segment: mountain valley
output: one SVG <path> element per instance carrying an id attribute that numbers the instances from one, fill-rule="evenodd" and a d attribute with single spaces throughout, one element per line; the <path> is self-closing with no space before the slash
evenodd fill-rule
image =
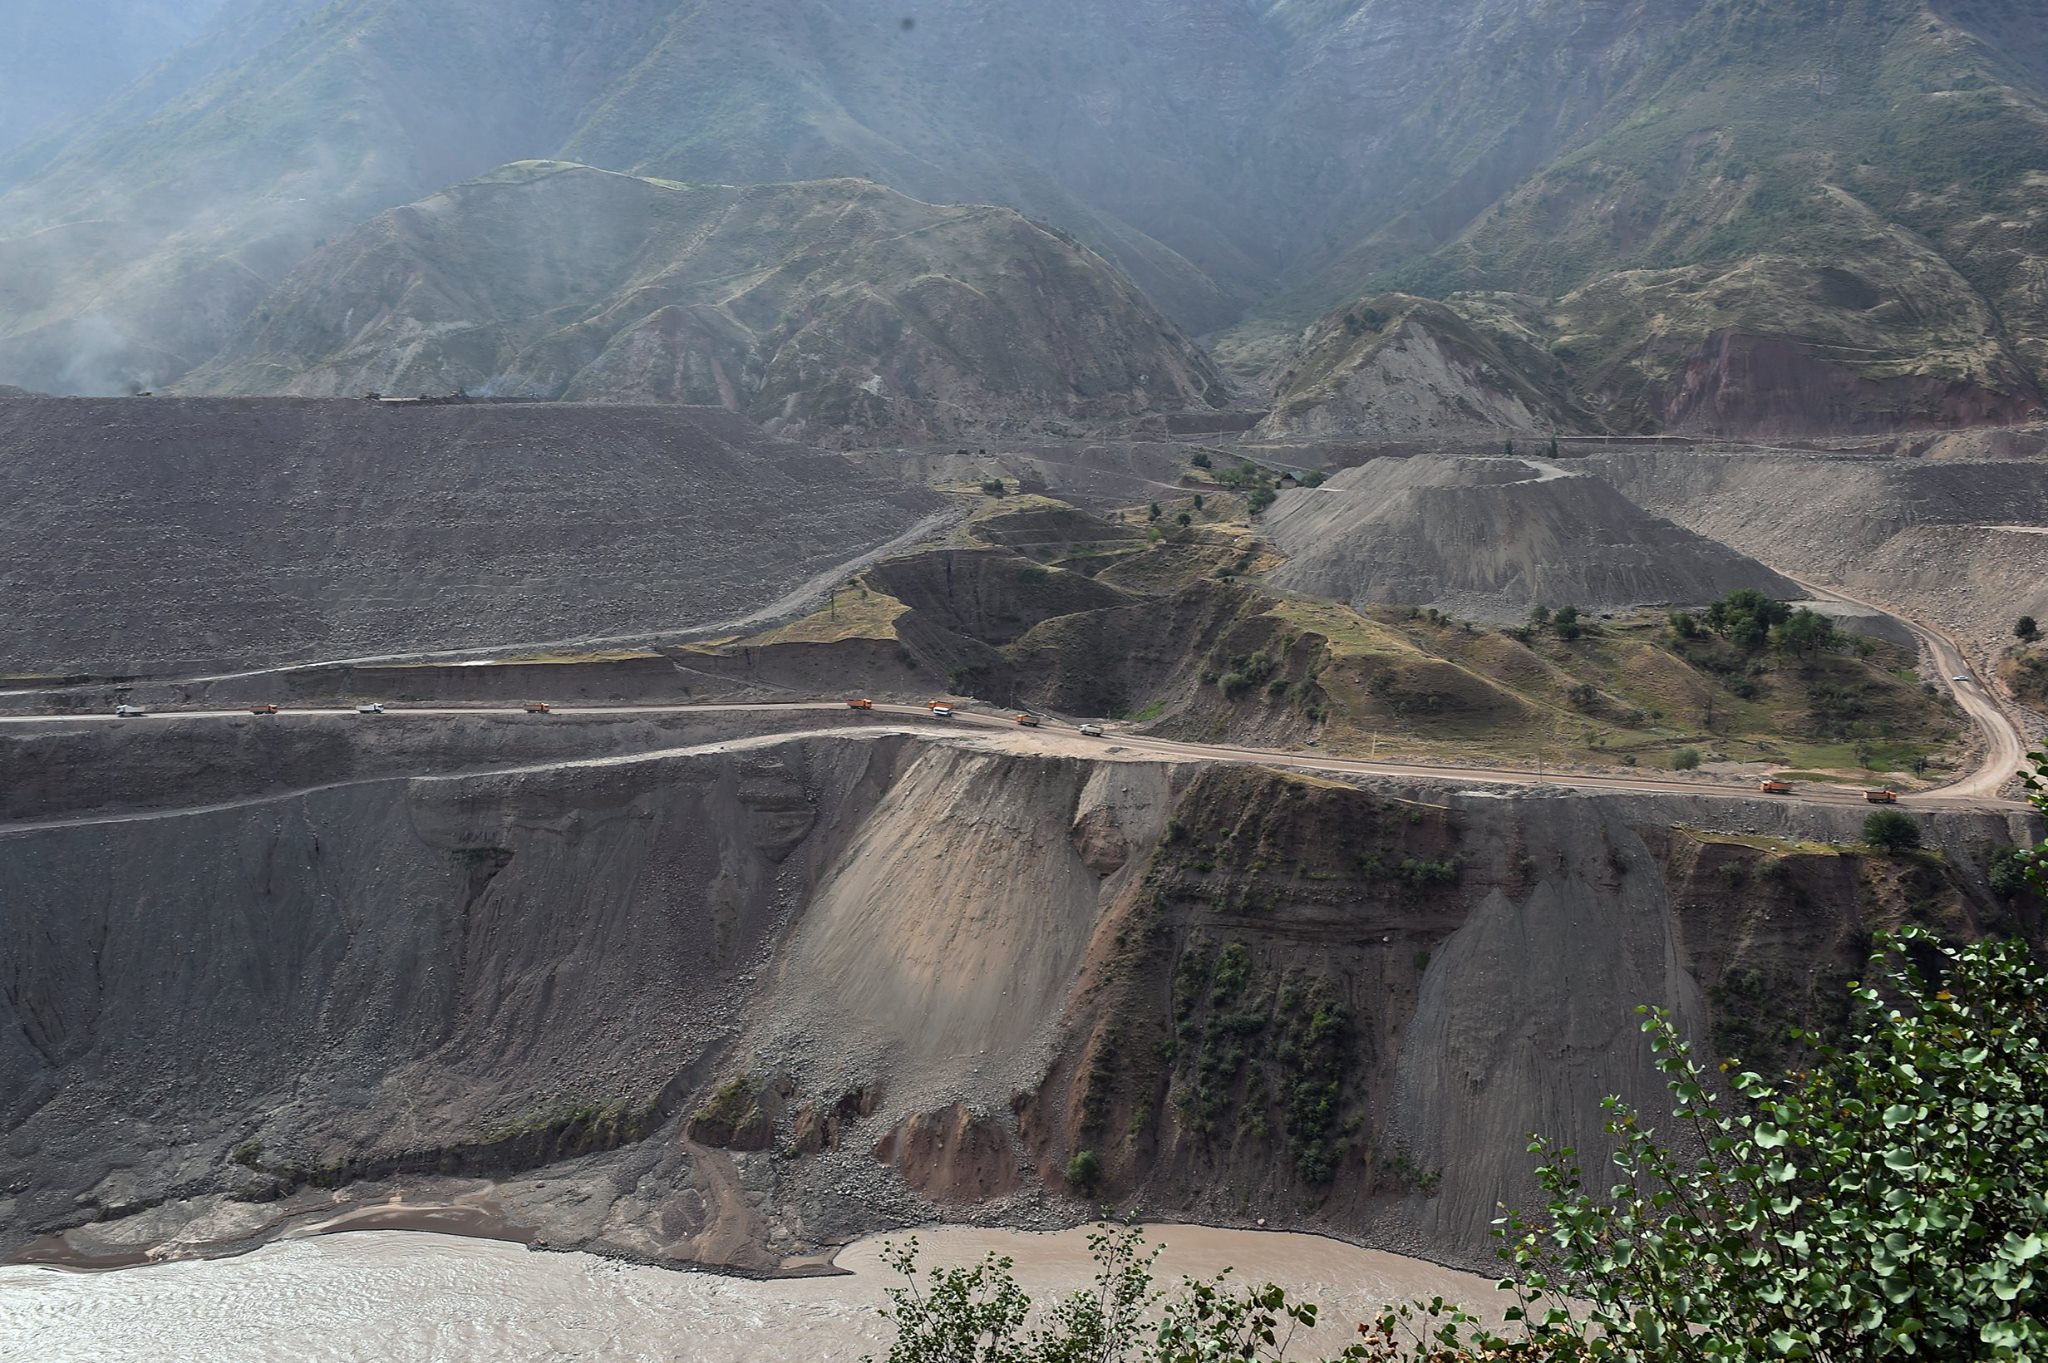
<path id="1" fill-rule="evenodd" d="M 1933 1295 L 2004 1274 L 1949 1321 L 2039 1324 L 2026 1218 L 1981 1223 L 1941 1283 L 1859 1217 L 2038 1204 L 2042 1147 L 2007 1092 L 1925 1097 L 1991 1066 L 2035 1076 L 2048 918 L 2048 51 L 2040 0 L 752 0 L 197 0 L 25 6 L 0 22 L 0 1141 L 0 1355 L 64 1359 L 171 1304 L 165 1356 L 207 1356 L 200 1303 L 266 1292 L 237 1358 L 355 1357 L 346 1322 L 395 1281 L 435 1284 L 378 1323 L 427 1322 L 391 1363 L 630 1357 L 665 1301 L 675 1346 L 827 1356 L 1001 1297 L 999 1253 L 1078 1287 L 1138 1217 L 1355 1311 L 1331 1264 L 1465 1293 L 1495 1282 L 1502 1208 L 1585 1226 L 1613 1267 L 1555 1279 L 1565 1297 L 1607 1300 L 1646 1232 L 1571 1207 L 1542 1165 L 1579 1165 L 1595 1202 L 1652 1138 L 1691 1169 L 1699 1104 L 1717 1105 L 1829 1266 Z M 1676 1259 L 1690 1301 L 1813 1278 L 1802 1241 L 1741 1226 L 1719 1268 Z M 990 1345 L 988 1358 L 1156 1363 L 1151 1330 L 1206 1290 L 1156 1277 L 1143 1346 Z M 845 1320 L 921 1229 L 966 1274 Z M 1940 1311 L 1875 1297 L 1787 1324 L 1897 1343 Z M 1912 1039 L 1916 1098 L 1895 1095 L 1902 1069 L 1831 1049 L 1853 1025 Z M 1394 1337 L 1333 1312 L 1312 1347 L 1395 1363 Z M 1712 1344 L 1799 1312 L 1751 1302 L 1740 1329 L 1689 1315 L 1667 1337 Z M 2004 1180 L 1963 1207 L 1941 1157 Z M 1929 985 L 1870 964 L 1902 932 Z M 1703 1067 L 1674 1089 L 1674 1045 Z"/>

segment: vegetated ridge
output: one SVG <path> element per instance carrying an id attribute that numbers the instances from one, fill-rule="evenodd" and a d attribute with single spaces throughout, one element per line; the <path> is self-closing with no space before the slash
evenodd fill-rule
<path id="1" fill-rule="evenodd" d="M 1688 611 L 1683 635 L 1667 610 L 1566 615 L 1567 597 L 1532 621 L 1511 580 L 1506 595 L 1472 595 L 1484 616 L 1522 621 L 1505 628 L 1414 606 L 1350 605 L 1295 596 L 1278 586 L 1290 566 L 1243 525 L 1238 496 L 1214 491 L 1158 523 L 1091 516 L 1042 497 L 1007 496 L 980 509 L 948 544 L 893 557 L 865 571 L 816 615 L 764 632 L 665 650 L 695 694 L 737 699 L 832 693 L 839 687 L 915 701 L 936 685 L 1036 712 L 1132 719 L 1172 739 L 1293 749 L 1311 741 L 1328 754 L 1436 757 L 1618 768 L 1692 761 L 1751 763 L 1849 781 L 1885 771 L 1902 786 L 1937 777 L 1960 760 L 1961 715 L 1913 671 L 1917 654 L 1908 644 L 1834 631 L 1804 649 L 1720 636 Z"/>
<path id="2" fill-rule="evenodd" d="M 1568 380 L 1551 391 L 1607 428 L 1725 432 L 1881 429 L 2010 421 L 2040 412 L 2048 323 L 2039 298 L 2039 168 L 2048 149 L 2048 63 L 2025 5 L 1863 0 L 1851 5 L 1720 0 L 1704 5 L 1643 7 L 1668 25 L 1579 132 L 1426 258 L 1415 258 L 1398 227 L 1377 233 L 1330 268 L 1323 288 L 1345 275 L 1442 297 L 1452 313 L 1502 346 L 1531 348 L 1561 366 Z M 1312 361 L 1294 382 L 1293 401 L 1312 401 L 1324 380 Z M 1369 297 L 1329 315 L 1321 333 L 1386 302 Z M 1638 38 L 1657 25 L 1639 15 Z"/>
<path id="3" fill-rule="evenodd" d="M 730 188 L 656 182 L 550 162 L 516 165 L 380 217 L 321 251 L 284 283 L 224 354 L 179 385 L 187 391 L 330 395 L 451 391 L 726 406 L 794 438 L 924 437 L 1221 404 L 1225 388 L 1205 356 L 1099 255 L 1006 209 L 933 207 L 859 180 Z"/>

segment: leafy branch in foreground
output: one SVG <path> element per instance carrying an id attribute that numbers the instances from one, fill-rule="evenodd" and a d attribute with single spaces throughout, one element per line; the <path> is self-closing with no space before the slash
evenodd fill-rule
<path id="1" fill-rule="evenodd" d="M 1291 1300 L 1281 1287 L 1235 1285 L 1227 1272 L 1207 1281 L 1185 1279 L 1171 1297 L 1153 1287 L 1153 1267 L 1159 1251 L 1136 1226 L 1104 1224 L 1088 1237 L 1097 1270 L 1094 1286 L 1049 1304 L 1041 1323 L 1026 1328 L 1034 1304 L 1014 1276 L 1012 1259 L 991 1254 L 972 1267 L 931 1269 L 919 1280 L 916 1239 L 885 1247 L 883 1259 L 905 1282 L 889 1289 L 883 1315 L 895 1324 L 898 1334 L 885 1363 L 1252 1363 L 1281 1363 L 1296 1330 L 1314 1328 L 1317 1307 Z"/>
<path id="2" fill-rule="evenodd" d="M 1873 1359 L 2025 1359 L 2048 1356 L 2048 1193 L 2048 983 L 2024 942 L 1987 942 L 1956 950 L 1915 929 L 1880 941 L 1885 987 L 1855 986 L 1850 1040 L 1840 1046 L 1818 1042 L 1814 1065 L 1774 1086 L 1750 1071 L 1729 1076 L 1748 1111 L 1730 1112 L 1663 1012 L 1649 1009 L 1646 1025 L 1676 1103 L 1675 1117 L 1692 1157 L 1682 1158 L 1615 1098 L 1606 1103 L 1621 1178 L 1602 1200 L 1585 1193 L 1573 1150 L 1537 1140 L 1538 1178 L 1552 1198 L 1542 1225 L 1512 1213 L 1499 1223 L 1517 1338 L 1498 1337 L 1456 1311 L 1413 1308 L 1381 1319 L 1380 1334 L 1422 1323 L 1415 1358 L 1450 1360 L 1481 1356 L 1614 1360 Z M 1913 957 L 1940 966 L 1930 982 Z"/>
<path id="3" fill-rule="evenodd" d="M 1846 1041 L 1812 1039 L 1812 1065 L 1775 1085 L 1748 1070 L 1727 1074 L 1727 1099 L 1661 1010 L 1645 1009 L 1644 1023 L 1675 1104 L 1676 1135 L 1662 1137 L 1617 1098 L 1605 1102 L 1619 1177 L 1602 1198 L 1587 1193 L 1575 1151 L 1538 1139 L 1531 1147 L 1549 1203 L 1540 1220 L 1512 1212 L 1495 1224 L 1508 1270 L 1498 1285 L 1513 1298 L 1504 1332 L 1441 1300 L 1388 1309 L 1337 1357 L 1348 1363 L 1463 1363 L 1485 1359 L 1674 1363 L 1786 1358 L 1840 1361 L 1896 1358 L 2022 1360 L 2048 1357 L 2048 979 L 2025 942 L 1994 940 L 1956 949 L 1914 928 L 1878 940 L 1876 983 L 1854 985 Z M 1033 1306 L 1003 1258 L 916 1278 L 915 1241 L 887 1258 L 911 1285 L 889 1292 L 899 1337 L 887 1363 L 1261 1363 L 1285 1358 L 1294 1331 L 1315 1325 L 1316 1309 L 1275 1287 L 1186 1280 L 1171 1295 L 1152 1288 L 1153 1249 L 1136 1229 L 1103 1227 L 1089 1241 L 1099 1267 L 1095 1289 L 1053 1304 L 1037 1327 L 1025 1328 Z"/>
<path id="4" fill-rule="evenodd" d="M 1538 1138 L 1530 1145 L 1549 1204 L 1541 1221 L 1511 1211 L 1495 1224 L 1508 1271 L 1497 1285 L 1512 1298 L 1505 1333 L 1442 1299 L 1388 1308 L 1336 1357 L 1343 1363 L 1712 1363 L 1783 1358 L 1839 1363 L 1894 1359 L 2048 1360 L 2048 975 L 2027 942 L 1991 940 L 1957 948 L 1911 927 L 1876 939 L 1874 984 L 1854 984 L 1844 1041 L 1810 1037 L 1811 1065 L 1774 1083 L 1728 1063 L 1719 1081 L 1699 1066 L 1664 1010 L 1644 1008 L 1644 1026 L 1672 1097 L 1677 1133 L 1663 1138 L 1616 1097 L 1604 1102 L 1619 1178 L 1602 1198 L 1587 1193 L 1575 1151 Z M 1001 1257 L 967 1269 L 934 1269 L 920 1289 L 914 1240 L 884 1257 L 909 1283 L 888 1292 L 899 1337 L 887 1363 L 1276 1363 L 1318 1313 L 1277 1287 L 1185 1280 L 1172 1295 L 1153 1289 L 1154 1249 L 1135 1228 L 1101 1226 L 1089 1242 L 1098 1267 L 1095 1289 L 1054 1304 L 1030 1331 L 1031 1302 Z M 2048 896 L 2048 849 L 2034 848 L 2001 864 Z M 2034 803 L 2048 813 L 2048 751 L 2023 775 Z"/>

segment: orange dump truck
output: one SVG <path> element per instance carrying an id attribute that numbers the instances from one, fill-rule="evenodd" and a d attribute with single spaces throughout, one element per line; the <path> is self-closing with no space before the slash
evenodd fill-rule
<path id="1" fill-rule="evenodd" d="M 1038 718 L 1029 714 L 1018 714 L 1015 718 L 1016 723 L 1021 726 L 1030 727 L 1039 727 L 1040 723 Z"/>
<path id="2" fill-rule="evenodd" d="M 1868 802 L 1876 804 L 1894 804 L 1898 802 L 1899 797 L 1896 791 L 1887 788 L 1865 791 L 1865 797 Z"/>
<path id="3" fill-rule="evenodd" d="M 874 707 L 872 700 L 867 698 L 855 698 L 847 701 L 848 708 L 859 711 L 871 711 Z"/>
<path id="4" fill-rule="evenodd" d="M 252 705 L 249 712 L 254 715 L 275 715 L 279 713 L 279 707 L 274 704 L 265 703 Z"/>
<path id="5" fill-rule="evenodd" d="M 1787 782 L 1774 778 L 1765 778 L 1759 782 L 1759 789 L 1761 793 L 1782 794 L 1792 793 L 1792 786 Z"/>
<path id="6" fill-rule="evenodd" d="M 525 712 L 529 714 L 546 714 L 551 713 L 551 707 L 548 703 L 540 701 L 527 701 L 524 706 Z"/>

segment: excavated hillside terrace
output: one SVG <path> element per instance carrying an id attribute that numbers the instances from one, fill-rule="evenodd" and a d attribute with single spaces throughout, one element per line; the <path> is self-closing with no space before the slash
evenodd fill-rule
<path id="1" fill-rule="evenodd" d="M 0 680 L 72 674 L 171 677 L 333 660 L 435 655 L 569 640 L 592 648 L 762 622 L 800 611 L 891 543 L 916 541 L 948 520 L 943 497 L 871 476 L 839 457 L 767 436 L 740 416 L 715 408 L 452 402 L 404 405 L 349 399 L 0 399 L 0 586 L 9 600 L 9 627 L 0 641 Z"/>
<path id="2" fill-rule="evenodd" d="M 1872 927 L 1913 917 L 1960 936 L 2039 923 L 1984 889 L 1985 858 L 2035 830 L 2020 814 L 1925 813 L 1929 853 L 1895 862 L 1855 849 L 1860 809 L 1755 798 L 1515 791 L 1427 779 L 1335 780 L 1057 743 L 1032 733 L 931 737 L 883 724 L 726 738 L 695 731 L 661 750 L 406 776 L 392 738 L 365 740 L 360 780 L 324 788 L 0 828 L 0 1251 L 82 1263 L 225 1251 L 317 1223 L 448 1225 L 680 1264 L 784 1273 L 857 1233 L 937 1219 L 1072 1225 L 1106 1197 L 1193 1219 L 1306 1227 L 1454 1262 L 1481 1261 L 1496 1200 L 1531 1200 L 1521 1135 L 1538 1128 L 1598 1152 L 1598 1097 L 1613 1090 L 1655 1108 L 1660 1092 L 1630 1009 L 1660 1001 L 1708 1044 L 1786 1019 L 1819 1018 Z M 120 729 L 94 760 L 146 772 L 151 742 Z M 1071 1190 L 1061 1174 L 1078 1149 L 1098 1150 L 1104 1186 Z M 1289 1100 L 1288 1076 L 1333 1086 L 1320 1117 Z"/>

